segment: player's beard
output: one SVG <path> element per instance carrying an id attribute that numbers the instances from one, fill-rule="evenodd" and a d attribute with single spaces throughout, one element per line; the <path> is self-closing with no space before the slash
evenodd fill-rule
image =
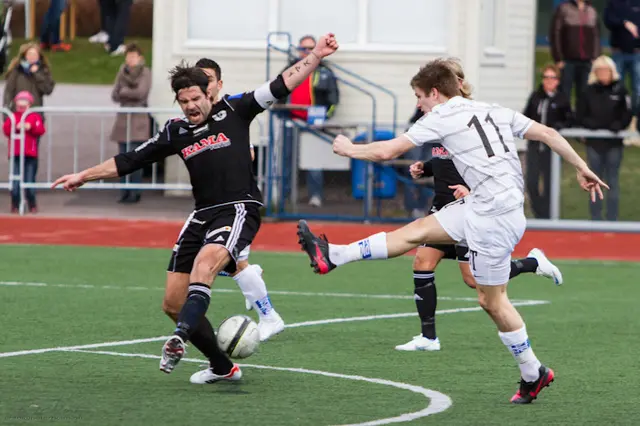
<path id="1" fill-rule="evenodd" d="M 185 113 L 190 123 L 197 125 L 203 123 L 208 117 L 211 111 L 212 105 L 211 99 L 204 98 L 203 101 L 186 111 Z"/>

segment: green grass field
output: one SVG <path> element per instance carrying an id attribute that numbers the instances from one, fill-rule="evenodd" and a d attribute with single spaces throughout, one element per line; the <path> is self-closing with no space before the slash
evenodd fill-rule
<path id="1" fill-rule="evenodd" d="M 636 279 L 640 263 L 560 263 L 567 283 L 561 288 L 538 276 L 518 277 L 510 287 L 512 300 L 543 300 L 551 303 L 521 307 L 536 354 L 557 372 L 557 381 L 530 406 L 513 406 L 507 403 L 517 387 L 518 371 L 510 354 L 502 345 L 489 318 L 473 303 L 474 292 L 462 284 L 455 262 L 444 262 L 438 270 L 439 311 L 438 329 L 443 348 L 439 353 L 399 353 L 392 348 L 418 334 L 418 317 L 408 316 L 413 312 L 411 258 L 351 265 L 324 278 L 311 274 L 306 257 L 296 254 L 254 253 L 252 261 L 263 266 L 273 302 L 289 325 L 299 324 L 266 343 L 245 363 L 284 368 L 297 368 L 394 381 L 437 391 L 449 397 L 454 403 L 441 413 L 414 420 L 412 424 L 501 425 L 534 421 L 538 424 L 634 424 L 637 420 L 637 354 L 639 350 L 637 305 L 640 292 Z M 0 424 L 116 425 L 167 424 L 321 425 L 361 423 L 423 410 L 430 402 L 421 394 L 388 385 L 317 374 L 245 367 L 243 381 L 199 387 L 188 383 L 189 376 L 201 365 L 184 361 L 169 377 L 158 371 L 158 359 L 123 354 L 159 355 L 162 341 L 10 356 L 0 354 L 1 385 Z M 1 353 L 158 337 L 171 333 L 173 324 L 160 311 L 168 250 L 53 247 L 49 246 L 0 246 L 0 294 L 3 331 L 0 335 Z M 230 314 L 244 313 L 244 302 L 233 281 L 222 277 L 217 282 L 208 315 L 214 325 Z M 304 325 L 308 321 L 405 313 L 405 317 Z M 192 346 L 186 357 L 203 359 Z M 384 299 L 369 296 L 383 294 L 392 295 Z M 351 294 L 339 298 L 334 292 Z"/>

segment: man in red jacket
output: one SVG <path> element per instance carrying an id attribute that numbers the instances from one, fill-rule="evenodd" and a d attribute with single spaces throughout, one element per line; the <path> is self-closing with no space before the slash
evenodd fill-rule
<path id="1" fill-rule="evenodd" d="M 13 165 L 13 184 L 11 192 L 12 204 L 12 213 L 18 213 L 20 201 L 20 181 L 16 178 L 22 174 L 24 183 L 35 183 L 38 163 L 38 145 L 39 139 L 45 132 L 44 122 L 40 114 L 32 112 L 26 116 L 23 124 L 22 119 L 25 111 L 33 104 L 34 98 L 28 91 L 21 91 L 15 96 L 14 101 L 16 111 L 12 117 L 7 117 L 3 126 L 4 134 L 9 138 L 8 149 L 8 155 Z M 29 210 L 32 214 L 37 212 L 35 191 L 32 187 L 25 190 Z M 20 156 L 22 152 L 21 135 L 24 131 L 24 171 L 20 174 Z M 16 124 L 13 129 L 12 122 Z"/>

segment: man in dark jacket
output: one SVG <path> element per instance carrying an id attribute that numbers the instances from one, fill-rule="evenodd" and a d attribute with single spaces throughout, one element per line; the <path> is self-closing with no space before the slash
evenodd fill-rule
<path id="1" fill-rule="evenodd" d="M 612 50 L 612 57 L 623 82 L 627 74 L 631 74 L 632 90 L 631 98 L 634 112 L 639 112 L 640 81 L 640 0 L 609 0 L 605 9 L 604 20 L 606 26 L 610 32 L 610 42 Z"/>
<path id="2" fill-rule="evenodd" d="M 573 121 L 570 100 L 564 92 L 558 90 L 560 71 L 555 65 L 551 64 L 544 67 L 542 71 L 542 82 L 539 88 L 532 93 L 529 98 L 523 114 L 528 117 L 550 127 L 557 129 L 569 127 Z M 528 141 L 526 160 L 526 183 L 532 209 L 536 218 L 545 219 L 550 218 L 551 161 L 551 151 L 548 146 L 537 141 Z M 540 176 L 544 180 L 543 191 L 540 191 Z"/>
<path id="3" fill-rule="evenodd" d="M 336 77 L 332 70 L 322 62 L 319 67 L 298 87 L 292 91 L 288 101 L 291 105 L 320 106 L 326 108 L 325 119 L 331 118 L 339 101 L 339 91 Z M 319 208 L 322 204 L 323 172 L 320 168 L 319 170 L 307 170 L 307 187 L 309 194 L 309 205 Z M 300 56 L 290 59 L 289 67 L 307 56 L 316 46 L 315 37 L 306 34 L 300 39 L 297 49 Z M 308 118 L 308 110 L 292 110 L 289 117 L 301 120 L 306 122 Z M 286 160 L 291 156 L 285 154 L 285 161 L 284 170 L 287 170 L 291 162 Z M 285 153 L 292 148 L 285 143 Z M 285 193 L 290 192 L 286 189 L 290 186 L 285 181 Z M 289 180 L 288 172 L 284 179 Z"/>
<path id="4" fill-rule="evenodd" d="M 573 84 L 576 88 L 576 98 L 578 103 L 587 83 L 592 61 L 599 56 L 601 51 L 600 40 L 600 24 L 597 12 L 589 0 L 570 0 L 559 5 L 554 14 L 549 37 L 552 56 L 557 66 L 562 70 L 561 89 L 570 99 Z"/>

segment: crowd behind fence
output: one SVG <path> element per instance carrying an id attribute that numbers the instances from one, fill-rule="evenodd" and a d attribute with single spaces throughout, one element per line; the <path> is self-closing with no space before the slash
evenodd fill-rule
<path id="1" fill-rule="evenodd" d="M 297 143 L 289 156 L 284 155 L 282 131 L 288 126 L 293 126 L 285 119 L 273 120 L 274 129 L 267 129 L 267 117 L 262 116 L 257 120 L 258 130 L 258 140 L 252 141 L 257 152 L 257 178 L 265 199 L 267 215 L 284 219 L 300 217 L 363 221 L 406 221 L 407 218 L 387 214 L 390 205 L 401 198 L 396 192 L 392 198 L 381 197 L 375 185 L 383 174 L 391 168 L 408 167 L 402 161 L 378 166 L 371 163 L 358 164 L 352 161 L 349 168 L 343 175 L 350 175 L 348 181 L 337 179 L 337 186 L 328 190 L 339 192 L 345 199 L 336 203 L 336 209 L 323 216 L 307 209 L 301 208 L 297 196 L 291 197 L 292 192 L 298 193 L 302 185 L 295 178 L 291 187 L 284 186 L 286 170 L 293 170 L 296 176 L 299 169 Z M 108 131 L 116 113 L 133 114 L 145 113 L 155 117 L 158 123 L 164 123 L 168 118 L 179 114 L 178 110 L 151 108 L 41 107 L 31 109 L 23 116 L 20 123 L 15 122 L 10 111 L 6 109 L 1 110 L 11 121 L 11 134 L 15 134 L 17 128 L 23 128 L 28 114 L 37 112 L 46 115 L 47 131 L 41 141 L 41 169 L 36 183 L 24 182 L 24 131 L 20 131 L 20 167 L 16 170 L 12 161 L 7 161 L 6 180 L 0 178 L 0 188 L 7 189 L 18 183 L 23 201 L 25 188 L 42 189 L 49 188 L 56 178 L 63 174 L 80 171 L 105 160 L 117 153 L 116 145 L 108 141 Z M 552 175 L 551 220 L 529 219 L 530 228 L 640 232 L 640 222 L 602 222 L 561 220 L 560 213 L 562 171 L 560 157 L 554 154 L 552 165 Z M 171 176 L 156 163 L 148 171 L 146 183 L 134 184 L 127 182 L 98 181 L 82 186 L 88 189 L 108 189 L 173 190 L 190 191 L 191 187 L 186 170 L 182 164 L 172 168 Z M 568 138 L 596 137 L 600 138 L 637 136 L 637 132 L 622 132 L 618 133 L 572 128 L 560 132 Z M 332 123 L 333 128 L 351 129 L 351 137 L 361 133 L 367 135 L 363 143 L 371 142 L 373 133 L 367 123 Z M 312 132 L 321 127 L 297 123 L 293 125 L 296 132 Z M 356 196 L 354 172 L 357 165 L 364 178 L 359 181 L 363 187 Z M 406 185 L 414 184 L 398 174 L 392 177 Z M 14 157 L 14 144 L 9 142 L 8 157 Z M 24 213 L 24 202 L 21 202 L 20 214 Z M 330 138 L 324 141 L 330 150 Z"/>

